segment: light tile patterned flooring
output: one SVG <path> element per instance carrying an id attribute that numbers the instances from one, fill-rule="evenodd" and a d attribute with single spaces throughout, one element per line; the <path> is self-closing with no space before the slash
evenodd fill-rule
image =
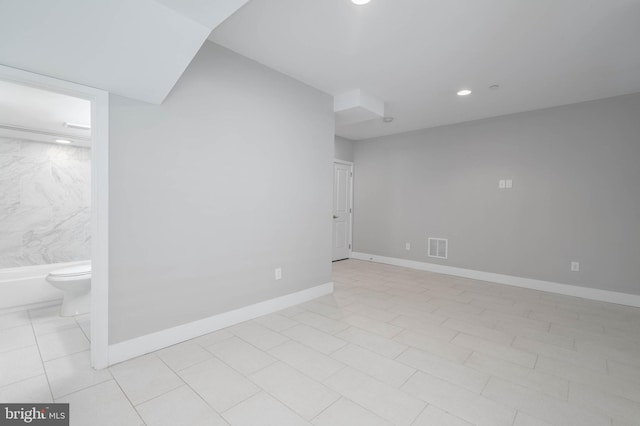
<path id="1" fill-rule="evenodd" d="M 70 401 L 72 425 L 309 425 L 489 425 L 575 425 L 640 426 L 640 309 L 598 302 L 378 264 L 352 260 L 334 263 L 335 294 L 198 338 L 97 372 L 89 367 L 88 317 L 59 318 L 52 308 L 0 316 L 0 402 Z"/>

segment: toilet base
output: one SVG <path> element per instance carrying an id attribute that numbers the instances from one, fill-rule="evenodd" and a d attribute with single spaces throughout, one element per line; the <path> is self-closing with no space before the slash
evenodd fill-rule
<path id="1" fill-rule="evenodd" d="M 91 304 L 90 291 L 87 292 L 81 293 L 66 292 L 64 295 L 61 308 L 60 315 L 64 317 L 67 317 L 89 313 Z"/>

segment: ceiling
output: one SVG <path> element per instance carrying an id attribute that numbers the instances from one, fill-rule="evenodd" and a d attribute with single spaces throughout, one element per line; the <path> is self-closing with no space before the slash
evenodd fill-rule
<path id="1" fill-rule="evenodd" d="M 75 145 L 90 146 L 91 131 L 66 127 L 64 123 L 91 125 L 90 101 L 61 94 L 0 80 L 0 137 L 18 138 L 53 143 L 58 139 L 71 140 Z"/>
<path id="2" fill-rule="evenodd" d="M 55 0 L 0 0 L 0 64 L 94 87 L 127 97 L 158 104 L 163 101 L 214 28 L 249 0 L 245 0 Z"/>
<path id="3" fill-rule="evenodd" d="M 378 119 L 336 126 L 336 134 L 355 140 L 631 93 L 640 92 L 640 0 L 373 0 L 366 6 L 356 6 L 348 0 L 252 0 L 211 32 L 210 40 L 335 96 L 354 90 L 361 90 L 384 101 L 386 106 L 385 115 L 396 118 L 390 124 Z M 456 91 L 467 87 L 474 92 L 468 97 L 457 97 Z M 494 84 L 500 85 L 497 90 L 489 89 Z"/>

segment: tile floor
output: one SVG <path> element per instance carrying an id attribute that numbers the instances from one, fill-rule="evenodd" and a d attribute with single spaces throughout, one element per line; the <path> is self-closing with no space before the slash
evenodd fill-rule
<path id="1" fill-rule="evenodd" d="M 598 302 L 378 264 L 352 260 L 334 263 L 335 294 L 198 338 L 97 372 L 89 368 L 89 319 L 85 316 L 72 319 L 57 317 L 55 307 L 0 316 L 0 402 L 71 402 L 72 425 L 323 425 L 438 425 L 517 425 L 596 425 L 619 426 L 640 425 L 640 309 Z"/>

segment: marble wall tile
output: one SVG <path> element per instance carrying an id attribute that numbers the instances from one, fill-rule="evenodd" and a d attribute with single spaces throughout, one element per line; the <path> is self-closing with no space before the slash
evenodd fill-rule
<path id="1" fill-rule="evenodd" d="M 13 139 L 1 138 L 0 139 L 2 139 L 2 143 L 0 145 L 0 154 L 4 154 L 21 151 L 20 150 L 21 144 L 21 141 Z"/>
<path id="2" fill-rule="evenodd" d="M 90 259 L 90 226 L 91 176 L 90 150 L 86 148 L 49 144 L 14 139 L 0 138 L 0 268 L 85 260 Z"/>

